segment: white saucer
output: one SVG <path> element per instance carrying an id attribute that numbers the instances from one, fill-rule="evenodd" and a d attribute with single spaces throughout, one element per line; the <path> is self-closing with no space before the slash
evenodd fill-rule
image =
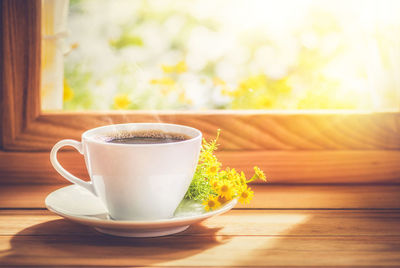
<path id="1" fill-rule="evenodd" d="M 46 198 L 45 203 L 47 208 L 51 211 L 63 217 L 78 223 L 94 227 L 98 231 L 104 233 L 118 236 L 135 237 L 154 237 L 167 235 L 177 233 L 186 230 L 192 224 L 203 220 L 212 216 L 226 212 L 233 208 L 238 201 L 235 199 L 227 203 L 217 210 L 206 212 L 201 203 L 189 200 L 183 200 L 175 212 L 174 216 L 170 219 L 166 219 L 147 221 L 121 221 L 110 219 L 109 214 L 99 199 L 85 189 L 75 185 L 71 185 L 59 189 L 49 194 Z"/>

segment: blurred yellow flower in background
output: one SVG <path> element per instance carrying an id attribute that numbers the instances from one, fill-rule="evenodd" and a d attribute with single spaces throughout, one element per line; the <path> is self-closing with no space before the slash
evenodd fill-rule
<path id="1" fill-rule="evenodd" d="M 76 43 L 72 43 L 70 47 L 71 49 L 72 50 L 77 49 L 79 47 L 79 43 L 75 42 Z"/>
<path id="2" fill-rule="evenodd" d="M 64 102 L 72 100 L 74 96 L 74 92 L 69 85 L 66 79 L 64 77 L 63 84 L 64 84 L 63 97 Z"/>
<path id="3" fill-rule="evenodd" d="M 263 74 L 258 74 L 260 75 L 251 76 L 241 82 L 240 82 L 238 90 L 243 91 L 256 90 L 264 88 L 267 86 L 267 79 L 265 75 Z"/>
<path id="4" fill-rule="evenodd" d="M 170 77 L 166 77 L 168 76 L 157 79 L 154 79 L 150 80 L 150 84 L 154 85 L 158 85 L 160 87 L 160 91 L 163 96 L 165 96 L 171 93 L 172 92 L 177 90 L 177 88 L 176 81 Z"/>
<path id="5" fill-rule="evenodd" d="M 160 85 L 171 86 L 176 84 L 175 80 L 169 77 L 161 77 L 163 78 L 155 79 L 150 80 L 150 84 L 156 85 Z"/>
<path id="6" fill-rule="evenodd" d="M 187 97 L 184 91 L 181 91 L 178 96 L 178 99 L 180 103 L 187 104 L 192 104 L 192 100 Z"/>
<path id="7" fill-rule="evenodd" d="M 127 94 L 119 94 L 114 97 L 114 105 L 115 109 L 127 109 L 130 104 L 131 104 L 131 101 Z"/>
<path id="8" fill-rule="evenodd" d="M 220 78 L 218 77 L 214 77 L 213 81 L 214 85 L 219 86 L 226 86 L 226 82 Z"/>
<path id="9" fill-rule="evenodd" d="M 214 85 L 220 89 L 222 95 L 227 96 L 233 97 L 233 91 L 230 89 L 225 81 L 218 77 L 214 77 L 213 82 Z"/>
<path id="10" fill-rule="evenodd" d="M 186 62 L 182 60 L 183 61 L 179 61 L 176 65 L 164 65 L 164 63 L 161 67 L 164 73 L 176 73 L 178 74 L 186 72 L 188 68 L 187 67 Z"/>

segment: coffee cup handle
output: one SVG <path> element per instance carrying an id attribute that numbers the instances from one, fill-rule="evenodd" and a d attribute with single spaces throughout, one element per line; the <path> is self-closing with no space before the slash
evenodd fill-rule
<path id="1" fill-rule="evenodd" d="M 83 154 L 83 150 L 82 143 L 74 140 L 69 139 L 65 139 L 58 142 L 54 145 L 51 151 L 50 156 L 50 160 L 53 166 L 58 173 L 62 176 L 69 181 L 86 189 L 95 195 L 96 195 L 95 189 L 94 188 L 92 182 L 87 182 L 80 179 L 70 173 L 61 166 L 57 159 L 57 154 L 58 150 L 65 146 L 71 146 L 75 148 L 79 153 Z"/>

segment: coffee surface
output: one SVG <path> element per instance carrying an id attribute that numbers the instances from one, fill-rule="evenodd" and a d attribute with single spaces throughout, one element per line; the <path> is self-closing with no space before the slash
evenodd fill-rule
<path id="1" fill-rule="evenodd" d="M 157 144 L 170 143 L 179 142 L 192 138 L 184 134 L 167 132 L 162 131 L 158 130 L 148 130 L 142 131 L 120 132 L 116 134 L 108 136 L 106 140 L 108 143 L 129 144 Z"/>
<path id="2" fill-rule="evenodd" d="M 141 137 L 129 137 L 131 138 L 113 139 L 107 142 L 111 143 L 128 144 L 154 144 L 171 143 L 176 142 L 183 141 L 183 139 L 163 138 L 142 137 Z"/>

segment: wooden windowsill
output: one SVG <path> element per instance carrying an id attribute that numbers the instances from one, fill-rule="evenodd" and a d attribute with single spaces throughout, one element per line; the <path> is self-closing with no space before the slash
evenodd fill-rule
<path id="1" fill-rule="evenodd" d="M 44 208 L 44 199 L 47 194 L 61 186 L 59 185 L 0 185 L 0 266 L 94 266 L 98 267 L 119 266 L 287 266 L 400 266 L 400 185 L 331 186 L 327 185 L 290 186 L 286 185 L 254 185 L 255 197 L 250 206 L 244 207 L 240 205 L 226 214 L 210 218 L 202 223 L 191 226 L 187 231 L 171 236 L 146 239 L 120 238 L 100 234 L 88 227 L 79 225 L 63 219 Z"/>
<path id="2" fill-rule="evenodd" d="M 254 111 L 171 114 L 167 112 L 159 115 L 144 112 L 80 113 L 43 113 L 40 108 L 41 0 L 1 0 L 0 5 L 2 39 L 0 41 L 0 89 L 2 128 L 0 132 L 0 266 L 68 267 L 147 266 L 400 266 L 400 138 L 400 112 L 360 113 L 274 113 Z M 270 177 L 270 186 L 254 186 L 256 195 L 251 205 L 246 208 L 240 205 L 226 214 L 211 218 L 177 235 L 148 239 L 128 239 L 102 235 L 87 227 L 64 220 L 44 208 L 44 197 L 64 183 L 49 164 L 49 151 L 56 141 L 66 138 L 80 139 L 81 133 L 87 129 L 111 123 L 159 121 L 189 125 L 200 129 L 206 138 L 213 138 L 218 128 L 222 129 L 220 158 L 225 165 L 251 172 L 252 165 L 259 165 Z M 83 178 L 87 175 L 81 156 L 71 152 L 60 154 L 62 164 L 75 175 Z"/>

